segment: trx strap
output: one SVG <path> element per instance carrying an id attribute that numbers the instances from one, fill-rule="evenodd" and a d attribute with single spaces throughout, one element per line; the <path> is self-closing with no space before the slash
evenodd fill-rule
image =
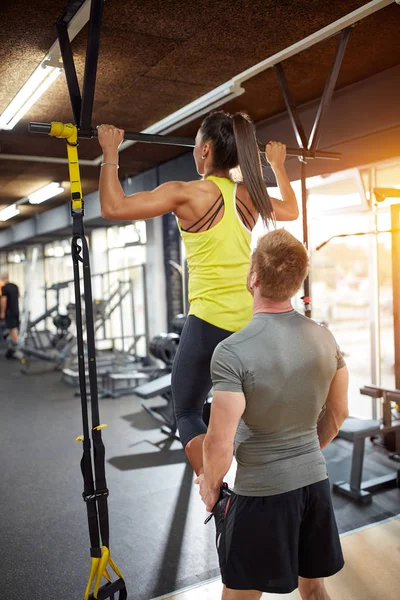
<path id="1" fill-rule="evenodd" d="M 83 442 L 83 452 L 81 467 L 84 485 L 83 498 L 86 504 L 91 548 L 91 567 L 89 577 L 83 598 L 87 600 L 127 600 L 127 592 L 121 572 L 110 556 L 109 542 L 108 491 L 105 472 L 105 451 L 101 430 L 107 426 L 100 423 L 98 397 L 93 306 L 89 254 L 83 223 L 84 210 L 78 156 L 77 126 L 55 122 L 51 124 L 50 136 L 66 139 L 71 191 L 71 211 L 73 222 L 72 253 L 76 310 L 77 345 L 81 403 L 82 409 L 83 434 L 74 440 Z M 82 273 L 86 321 L 86 340 L 87 358 L 85 352 L 83 330 L 81 280 L 81 269 Z M 91 410 L 91 427 L 89 427 L 88 400 L 85 366 L 88 362 L 89 387 Z M 118 577 L 113 583 L 107 568 L 111 568 Z M 101 581 L 103 577 L 108 581 L 101 587 Z"/>

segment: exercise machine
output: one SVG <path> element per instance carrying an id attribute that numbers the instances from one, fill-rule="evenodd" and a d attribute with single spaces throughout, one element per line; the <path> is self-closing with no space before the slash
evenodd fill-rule
<path id="1" fill-rule="evenodd" d="M 392 473 L 363 482 L 363 467 L 365 448 L 365 442 L 367 438 L 374 439 L 378 437 L 390 438 L 393 452 L 389 457 L 396 461 L 400 460 L 400 419 L 394 420 L 392 415 L 393 405 L 398 406 L 400 402 L 400 390 L 392 390 L 370 384 L 360 389 L 360 393 L 371 398 L 374 403 L 379 401 L 382 409 L 382 420 L 374 419 L 360 419 L 352 417 L 347 418 L 339 431 L 338 438 L 344 439 L 353 443 L 353 448 L 350 477 L 348 482 L 340 481 L 333 483 L 333 492 L 344 495 L 357 503 L 368 504 L 372 502 L 372 494 L 377 491 L 390 488 L 395 486 L 400 487 L 400 467 Z"/>

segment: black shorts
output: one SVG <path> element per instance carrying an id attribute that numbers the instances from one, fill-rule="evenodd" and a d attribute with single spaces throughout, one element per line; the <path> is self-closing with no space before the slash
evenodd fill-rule
<path id="1" fill-rule="evenodd" d="M 263 497 L 252 497 L 233 495 L 221 499 L 214 510 L 216 525 L 216 540 L 223 583 L 230 589 L 245 590 L 256 590 L 278 594 L 290 593 L 298 587 L 298 577 L 311 578 L 322 578 L 332 576 L 343 568 L 344 562 L 337 527 L 332 505 L 329 479 L 283 494 Z"/>
<path id="2" fill-rule="evenodd" d="M 19 319 L 19 315 L 8 314 L 8 316 L 6 313 L 5 320 L 5 324 L 7 329 L 15 329 L 19 328 L 20 321 Z"/>

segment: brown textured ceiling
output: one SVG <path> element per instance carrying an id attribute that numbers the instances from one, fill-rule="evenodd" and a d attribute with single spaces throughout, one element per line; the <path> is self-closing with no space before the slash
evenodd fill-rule
<path id="1" fill-rule="evenodd" d="M 343 0 L 339 3 L 320 0 L 254 0 L 250 3 L 244 1 L 208 0 L 187 1 L 179 0 L 107 0 L 105 4 L 93 123 L 114 123 L 128 130 L 140 131 L 251 66 L 365 4 L 365 0 Z M 0 114 L 33 71 L 55 39 L 53 24 L 65 6 L 65 0 L 5 0 L 0 9 Z M 400 44 L 394 44 L 400 28 L 400 7 L 392 5 L 365 19 L 353 29 L 338 82 L 339 88 L 363 79 L 400 63 Z M 11 132 L 0 131 L 1 152 L 9 154 L 27 154 L 65 158 L 65 148 L 61 141 L 27 133 L 27 121 L 72 120 L 65 79 L 61 77 Z M 334 37 L 286 61 L 284 65 L 293 95 L 299 104 L 320 97 L 332 59 L 336 41 Z M 66 179 L 67 167 L 63 165 L 0 160 L 0 204 L 10 204 L 48 181 Z M 269 70 L 246 82 L 245 94 L 225 105 L 228 110 L 247 110 L 257 122 L 283 111 L 284 105 L 273 71 Z M 185 150 L 164 146 L 137 144 L 121 154 L 121 176 L 132 175 L 173 157 Z M 82 79 L 87 32 L 85 27 L 73 43 L 78 75 Z M 84 167 L 82 171 L 84 191 L 89 192 L 97 188 L 98 168 Z M 83 140 L 80 146 L 80 158 L 91 159 L 100 154 L 97 142 Z M 19 219 L 67 200 L 66 193 L 43 206 L 25 208 Z M 193 136 L 199 123 L 193 122 L 175 133 Z M 1 224 L 6 228 L 17 220 Z"/>

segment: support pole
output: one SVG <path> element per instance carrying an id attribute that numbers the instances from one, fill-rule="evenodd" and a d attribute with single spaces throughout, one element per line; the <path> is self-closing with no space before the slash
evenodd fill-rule
<path id="1" fill-rule="evenodd" d="M 381 354 L 380 343 L 380 316 L 379 293 L 379 274 L 378 235 L 373 235 L 370 240 L 369 263 L 370 313 L 370 349 L 371 381 L 373 385 L 381 385 L 381 369 L 380 358 Z M 377 202 L 373 201 L 370 216 L 371 227 L 375 233 L 378 231 L 377 207 Z M 372 399 L 372 419 L 380 418 L 376 399 Z M 375 169 L 371 169 L 370 174 L 370 196 L 373 200 L 373 195 L 372 191 L 375 183 Z"/>
<path id="2" fill-rule="evenodd" d="M 350 35 L 351 27 L 348 27 L 342 31 L 336 47 L 336 51 L 333 64 L 328 78 L 325 87 L 320 103 L 312 131 L 309 140 L 309 144 L 308 146 L 311 151 L 315 151 L 317 149 L 320 138 L 323 120 L 329 108 L 335 88 L 345 52 Z"/>
<path id="3" fill-rule="evenodd" d="M 63 62 L 64 70 L 74 121 L 77 125 L 80 123 L 82 102 L 80 89 L 74 62 L 71 44 L 66 24 L 62 22 L 57 22 L 56 27 L 60 49 Z M 50 129 L 46 132 L 50 134 Z"/>
<path id="4" fill-rule="evenodd" d="M 391 228 L 396 233 L 392 233 L 392 275 L 393 297 L 394 353 L 394 359 L 395 385 L 396 389 L 400 389 L 400 232 L 400 204 L 395 204 L 391 206 Z"/>
<path id="5" fill-rule="evenodd" d="M 280 63 L 274 66 L 275 71 L 280 89 L 283 97 L 297 142 L 300 148 L 304 149 L 308 147 L 308 141 L 294 101 L 290 93 L 286 76 L 282 64 Z"/>
<path id="6" fill-rule="evenodd" d="M 90 15 L 85 68 L 82 96 L 82 104 L 81 117 L 79 124 L 81 131 L 90 131 L 92 126 L 92 116 L 94 100 L 96 79 L 100 44 L 100 39 L 102 20 L 104 5 L 104 0 L 91 0 L 91 11 Z"/>
<path id="7" fill-rule="evenodd" d="M 303 238 L 303 242 L 308 251 L 309 249 L 308 229 L 307 206 L 307 197 L 306 172 L 306 164 L 303 160 L 301 163 L 301 187 L 302 209 Z M 305 316 L 311 319 L 311 311 L 310 288 L 310 279 L 309 274 L 304 282 L 304 294 L 303 299 Z"/>

